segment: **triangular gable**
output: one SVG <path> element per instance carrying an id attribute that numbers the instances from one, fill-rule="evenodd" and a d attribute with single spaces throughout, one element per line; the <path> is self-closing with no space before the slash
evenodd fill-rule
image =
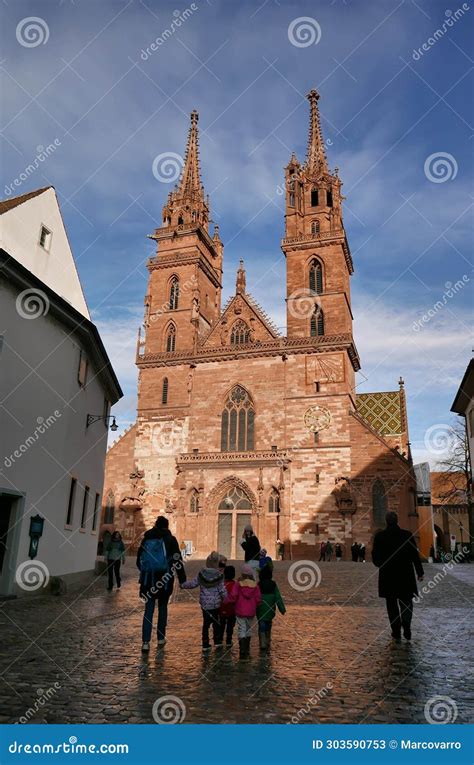
<path id="1" fill-rule="evenodd" d="M 47 187 L 3 202 L 1 209 L 1 243 L 6 252 L 57 294 L 69 303 L 86 318 L 90 319 L 89 313 L 54 187 Z M 50 242 L 47 248 L 40 246 L 40 233 L 43 226 L 50 234 Z"/>
<path id="2" fill-rule="evenodd" d="M 232 330 L 236 322 L 244 321 L 249 330 L 249 343 L 272 341 L 280 336 L 278 331 L 250 295 L 240 293 L 231 298 L 218 321 L 211 330 L 203 342 L 201 347 L 221 347 L 230 345 Z"/>

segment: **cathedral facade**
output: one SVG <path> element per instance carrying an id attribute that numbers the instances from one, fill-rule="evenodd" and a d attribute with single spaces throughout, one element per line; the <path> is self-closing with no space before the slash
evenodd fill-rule
<path id="1" fill-rule="evenodd" d="M 307 156 L 303 164 L 293 154 L 285 170 L 286 215 L 282 249 L 286 258 L 287 334 L 283 337 L 247 290 L 243 261 L 237 272 L 235 294 L 221 306 L 224 247 L 217 226 L 209 230 L 210 207 L 200 177 L 197 112 L 192 113 L 181 180 L 164 204 L 162 223 L 151 236 L 157 243 L 156 255 L 148 261 L 149 278 L 143 328 L 139 337 L 136 362 L 139 370 L 137 421 L 108 451 L 103 498 L 103 531 L 118 528 L 132 549 L 160 512 L 168 515 L 173 532 L 202 558 L 215 548 L 230 558 L 242 558 L 240 543 L 244 526 L 251 522 L 263 546 L 274 556 L 277 538 L 283 540 L 287 557 L 314 557 L 321 541 L 329 539 L 342 544 L 346 555 L 353 540 L 369 544 L 387 509 L 399 511 L 402 525 L 416 532 L 415 482 L 410 455 L 403 380 L 395 391 L 355 394 L 355 377 L 361 365 L 352 332 L 350 280 L 354 267 L 343 223 L 341 181 L 328 167 L 318 111 L 319 94 L 313 89 L 308 95 L 310 112 Z"/>

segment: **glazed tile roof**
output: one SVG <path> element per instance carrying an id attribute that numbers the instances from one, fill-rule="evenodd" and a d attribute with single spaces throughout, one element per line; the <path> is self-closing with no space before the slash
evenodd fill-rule
<path id="1" fill-rule="evenodd" d="M 398 435 L 403 432 L 402 415 L 402 405 L 400 391 L 390 391 L 386 392 L 366 393 L 356 394 L 356 404 L 357 412 L 381 435 Z"/>

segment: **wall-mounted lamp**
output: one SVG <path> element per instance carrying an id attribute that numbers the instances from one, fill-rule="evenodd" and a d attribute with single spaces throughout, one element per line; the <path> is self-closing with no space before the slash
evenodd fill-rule
<path id="1" fill-rule="evenodd" d="M 110 430 L 114 432 L 118 430 L 118 426 L 116 422 L 115 416 L 94 415 L 88 414 L 87 416 L 86 427 L 88 427 L 94 423 L 98 421 L 103 421 L 106 425 L 110 427 Z M 109 421 L 112 420 L 112 422 L 109 426 Z"/>

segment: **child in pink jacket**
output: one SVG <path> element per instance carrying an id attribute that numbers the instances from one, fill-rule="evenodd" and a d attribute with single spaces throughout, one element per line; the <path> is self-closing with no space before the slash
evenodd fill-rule
<path id="1" fill-rule="evenodd" d="M 257 608 L 261 601 L 261 596 L 260 589 L 254 578 L 254 571 L 250 565 L 246 564 L 241 567 L 241 574 L 232 591 L 229 595 L 229 601 L 234 602 L 240 650 L 240 658 L 248 658 L 250 650 L 250 644 L 252 629 L 255 624 L 255 619 Z"/>

